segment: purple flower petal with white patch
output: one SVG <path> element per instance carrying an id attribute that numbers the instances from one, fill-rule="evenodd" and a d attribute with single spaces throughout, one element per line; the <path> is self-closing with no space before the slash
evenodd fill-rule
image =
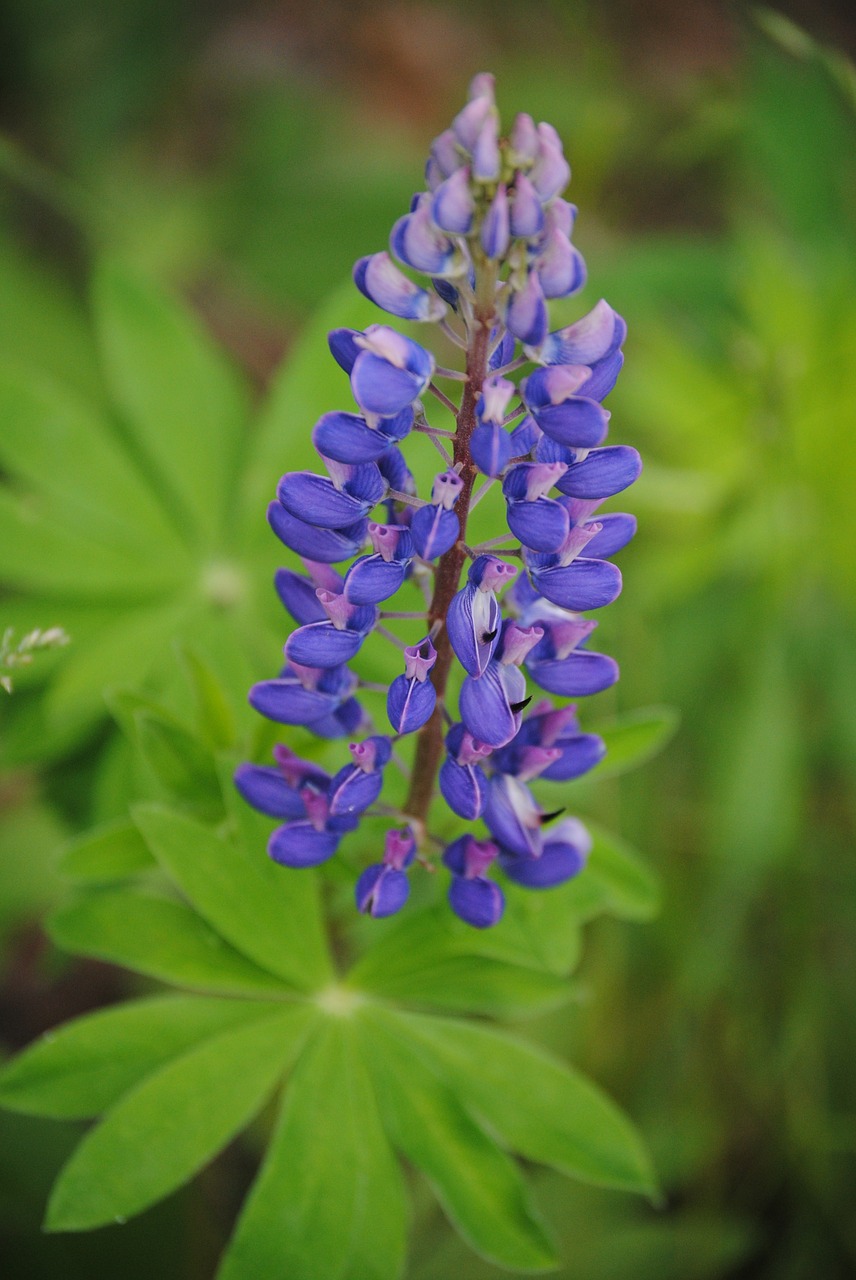
<path id="1" fill-rule="evenodd" d="M 273 530 L 283 543 L 299 555 L 324 563 L 336 563 L 350 558 L 359 552 L 366 535 L 367 521 L 362 519 L 351 525 L 340 529 L 321 529 L 298 518 L 287 511 L 279 501 L 270 503 L 268 510 L 268 520 Z"/>
<path id="2" fill-rule="evenodd" d="M 326 861 L 336 852 L 340 837 L 337 833 L 318 829 L 309 821 L 298 821 L 289 823 L 275 830 L 271 836 L 268 845 L 268 854 L 278 864 L 294 868 L 301 868 L 317 866 Z"/>
<path id="3" fill-rule="evenodd" d="M 387 252 L 383 251 L 358 260 L 353 269 L 354 282 L 363 294 L 382 309 L 401 318 L 414 321 L 435 322 L 443 318 L 446 313 L 445 304 L 434 294 L 414 283 L 395 265 Z"/>
<path id="4" fill-rule="evenodd" d="M 542 826 L 543 812 L 525 783 L 513 776 L 505 774 L 496 774 L 489 781 L 483 818 L 492 835 L 501 847 L 522 856 L 538 856 L 543 845 Z"/>
<path id="5" fill-rule="evenodd" d="M 501 618 L 499 607 L 493 592 L 481 590 L 470 583 L 460 590 L 451 601 L 447 614 L 446 625 L 452 649 L 466 671 L 473 677 L 478 677 L 484 672 L 496 646 Z"/>
<path id="6" fill-rule="evenodd" d="M 588 449 L 601 443 L 607 432 L 609 416 L 596 399 L 578 393 L 589 383 L 589 371 L 587 366 L 553 366 L 537 370 L 521 383 L 521 394 L 526 405 L 542 432 L 564 446 Z"/>
<path id="7" fill-rule="evenodd" d="M 479 73 L 470 84 L 468 102 L 453 120 L 451 132 L 459 145 L 470 152 L 475 145 L 485 122 L 492 114 L 496 114 L 493 77 L 486 73 Z"/>
<path id="8" fill-rule="evenodd" d="M 433 356 L 418 344 L 387 327 L 378 325 L 368 327 L 363 334 L 358 334 L 355 341 L 360 350 L 351 372 L 351 386 L 357 402 L 365 411 L 383 416 L 392 416 L 401 412 L 422 394 L 430 381 L 434 367 Z"/>
<path id="9" fill-rule="evenodd" d="M 535 160 L 538 154 L 540 138 L 532 117 L 526 113 L 519 113 L 515 118 L 509 139 L 511 150 L 509 158 L 515 167 L 529 167 Z"/>
<path id="10" fill-rule="evenodd" d="M 494 660 L 488 663 L 483 673 L 477 678 L 470 675 L 464 681 L 460 696 L 460 712 L 463 722 L 474 737 L 494 748 L 502 747 L 514 737 L 520 726 L 520 712 L 528 702 L 525 679 L 518 667 L 502 664 Z"/>
<path id="11" fill-rule="evenodd" d="M 572 325 L 549 334 L 539 348 L 526 352 L 533 360 L 548 365 L 575 364 L 592 366 L 597 362 L 612 355 L 622 346 L 627 334 L 626 324 L 621 316 L 602 298 L 590 312 Z"/>
<path id="12" fill-rule="evenodd" d="M 401 262 L 415 270 L 437 278 L 456 279 L 467 274 L 469 269 L 469 259 L 465 252 L 434 223 L 432 216 L 432 196 L 426 193 L 418 198 L 413 211 L 402 218 L 394 225 L 390 239 L 390 245 L 394 254 Z"/>

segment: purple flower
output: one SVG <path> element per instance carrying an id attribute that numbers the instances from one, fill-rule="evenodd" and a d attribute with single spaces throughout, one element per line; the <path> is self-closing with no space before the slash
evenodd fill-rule
<path id="1" fill-rule="evenodd" d="M 332 330 L 329 351 L 348 376 L 357 408 L 324 413 L 311 435 L 323 468 L 283 475 L 267 515 L 275 534 L 304 564 L 277 570 L 275 589 L 294 625 L 285 643 L 285 667 L 250 690 L 250 704 L 273 722 L 300 727 L 323 739 L 350 739 L 350 754 L 333 775 L 278 745 L 271 763 L 243 763 L 234 783 L 247 802 L 279 823 L 269 842 L 270 857 L 287 867 L 316 866 L 332 858 L 365 816 L 401 812 L 402 827 L 386 831 L 382 856 L 358 875 L 356 908 L 377 918 L 396 913 L 408 899 L 410 877 L 436 846 L 432 803 L 437 791 L 456 819 L 484 825 L 490 838 L 463 834 L 445 848 L 451 910 L 475 928 L 498 922 L 505 904 L 491 866 L 523 889 L 546 889 L 582 871 L 591 841 L 578 820 L 540 805 L 531 784 L 565 783 L 595 768 L 605 753 L 602 739 L 581 727 L 574 707 L 552 701 L 602 692 L 619 678 L 615 659 L 588 648 L 595 622 L 584 614 L 608 605 L 621 591 L 621 574 L 611 561 L 635 535 L 636 518 L 601 506 L 633 483 L 642 468 L 639 454 L 627 444 L 604 444 L 611 418 L 603 403 L 621 371 L 626 325 L 605 300 L 564 328 L 550 330 L 548 300 L 573 295 L 585 282 L 585 264 L 572 240 L 577 210 L 562 195 L 571 173 L 555 128 L 521 113 L 504 136 L 491 75 L 481 74 L 451 126 L 434 139 L 425 169 L 426 184 L 392 228 L 388 250 L 369 252 L 354 265 L 356 288 L 393 317 L 443 327 L 443 349 L 466 348 L 457 371 L 437 367 L 431 350 L 386 324 Z M 384 775 L 394 744 L 372 726 L 384 694 L 399 768 L 410 776 L 408 795 L 384 804 Z M 419 434 L 448 461 L 421 493 L 405 453 Z M 483 532 L 473 533 L 471 511 L 485 494 Z M 552 695 L 531 705 L 535 688 Z"/>

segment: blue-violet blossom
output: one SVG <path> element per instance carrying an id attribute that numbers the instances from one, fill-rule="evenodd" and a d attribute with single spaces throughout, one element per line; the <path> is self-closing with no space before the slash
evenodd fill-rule
<path id="1" fill-rule="evenodd" d="M 277 745 L 273 765 L 244 764 L 236 772 L 236 785 L 249 804 L 281 822 L 269 839 L 269 856 L 286 867 L 315 866 L 329 859 L 365 816 L 396 817 L 401 826 L 386 830 L 382 856 L 360 873 L 355 893 L 358 910 L 379 918 L 398 911 L 409 897 L 409 872 L 441 849 L 452 911 L 475 928 L 490 927 L 502 917 L 506 896 L 493 874 L 530 889 L 548 889 L 581 872 L 592 841 L 579 820 L 544 810 L 529 784 L 569 782 L 598 764 L 605 751 L 602 739 L 580 729 L 574 706 L 532 696 L 535 688 L 564 700 L 601 692 L 619 678 L 615 660 L 587 647 L 596 622 L 582 615 L 611 603 L 621 591 L 621 575 L 611 559 L 636 533 L 634 517 L 598 508 L 635 481 L 642 466 L 635 448 L 606 443 L 611 413 L 602 405 L 620 373 L 626 325 L 604 300 L 566 328 L 550 331 L 547 300 L 574 295 L 586 281 L 584 261 L 571 240 L 577 210 L 561 197 L 571 174 L 555 129 L 522 113 L 502 136 L 491 75 L 476 76 L 466 105 L 431 147 L 423 190 L 391 230 L 389 249 L 362 258 L 353 269 L 357 289 L 394 318 L 438 326 L 444 344 L 463 351 L 463 371 L 440 368 L 429 349 L 385 323 L 330 333 L 330 353 L 349 379 L 356 408 L 324 414 L 311 437 L 327 474 L 292 472 L 282 476 L 268 514 L 273 531 L 304 565 L 278 571 L 275 588 L 296 625 L 285 644 L 283 670 L 250 690 L 251 705 L 275 722 L 308 729 L 322 739 L 349 738 L 351 761 L 333 775 Z M 373 726 L 360 698 L 369 686 L 352 667 L 372 631 L 394 643 L 398 661 L 385 686 L 388 727 Z M 426 435 L 444 459 L 428 495 L 420 498 L 402 448 L 412 431 Z M 496 537 L 473 547 L 466 532 L 471 509 L 492 486 L 506 508 Z M 385 770 L 392 759 L 410 775 L 409 794 L 402 806 L 379 805 Z M 424 614 L 381 607 L 414 584 L 425 592 Z M 425 399 L 430 395 L 455 416 L 440 426 L 428 422 Z M 408 618 L 422 639 L 406 644 L 391 623 Z M 462 390 L 458 404 L 437 382 Z"/>

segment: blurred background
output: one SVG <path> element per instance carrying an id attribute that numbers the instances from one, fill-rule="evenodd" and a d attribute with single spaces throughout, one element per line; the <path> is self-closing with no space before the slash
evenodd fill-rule
<path id="1" fill-rule="evenodd" d="M 843 1280 L 856 1274 L 856 1024 L 853 993 L 856 970 L 856 567 L 852 495 L 856 476 L 856 79 L 856 14 L 847 0 L 794 0 L 771 10 L 705 0 L 364 2 L 268 0 L 5 0 L 0 11 L 0 344 L 1 360 L 103 415 L 111 411 L 89 298 L 92 267 L 108 254 L 182 299 L 241 371 L 250 397 L 261 404 L 279 365 L 308 332 L 351 321 L 335 302 L 357 256 L 379 249 L 417 186 L 430 139 L 450 121 L 474 72 L 493 69 L 504 119 L 523 109 L 558 126 L 575 173 L 569 195 L 581 208 L 575 237 L 592 281 L 566 314 L 574 318 L 603 295 L 629 320 L 626 368 L 612 401 L 614 438 L 640 447 L 647 469 L 631 495 L 641 532 L 623 559 L 625 594 L 602 624 L 603 648 L 620 658 L 623 678 L 607 709 L 673 703 L 683 722 L 670 748 L 637 774 L 599 786 L 592 808 L 645 852 L 663 882 L 662 910 L 650 923 L 595 921 L 587 929 L 576 1006 L 539 1023 L 538 1033 L 614 1093 L 651 1142 L 667 1197 L 663 1210 L 542 1176 L 541 1203 L 563 1240 L 566 1280 Z M 54 1023 L 122 996 L 126 979 L 107 965 L 67 961 L 47 943 L 38 921 L 65 891 L 55 861 L 62 840 L 122 808 L 132 784 L 100 695 L 101 684 L 153 679 L 150 659 L 185 625 L 213 652 L 232 601 L 229 574 L 206 578 L 211 613 L 185 619 L 140 600 L 99 591 L 98 565 L 82 588 L 74 580 L 83 559 L 54 474 L 56 520 L 69 520 L 69 565 L 51 573 L 15 531 L 46 491 L 5 457 L 0 515 L 0 626 L 64 625 L 73 645 L 36 663 L 0 701 L 0 1035 L 10 1051 Z M 0 1251 L 8 1277 L 210 1277 L 253 1165 L 244 1148 L 230 1150 L 191 1188 L 133 1223 L 86 1237 L 41 1238 L 38 1227 L 49 1183 L 77 1131 L 8 1115 L 0 1120 Z M 501 1274 L 465 1251 L 427 1200 L 417 1206 L 409 1280 L 488 1280 Z M 248 644 L 227 669 L 242 699 L 245 670 L 268 675 L 274 648 Z M 11 430 L 15 402 L 2 392 L 0 434 Z M 84 428 L 67 464 L 86 466 Z M 276 550 L 268 546 L 259 573 L 265 592 Z M 295 439 L 309 433 L 295 398 Z"/>

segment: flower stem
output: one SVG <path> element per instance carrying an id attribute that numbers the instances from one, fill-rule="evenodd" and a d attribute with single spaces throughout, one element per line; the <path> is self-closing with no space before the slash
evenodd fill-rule
<path id="1" fill-rule="evenodd" d="M 460 536 L 458 542 L 439 559 L 428 619 L 429 627 L 440 626 L 436 641 L 437 659 L 430 675 L 437 694 L 437 704 L 431 717 L 419 732 L 408 797 L 404 808 L 409 815 L 424 822 L 434 793 L 436 777 L 443 752 L 444 722 L 444 699 L 453 653 L 445 625 L 448 608 L 459 587 L 461 572 L 466 559 L 466 529 L 474 483 L 478 473 L 470 455 L 470 439 L 476 425 L 476 405 L 487 371 L 491 331 L 495 320 L 494 306 L 495 274 L 488 269 L 480 294 L 480 305 L 476 308 L 466 363 L 467 381 L 464 386 L 461 405 L 456 415 L 457 429 L 454 441 L 454 456 L 463 485 L 455 507 L 459 520 Z"/>

